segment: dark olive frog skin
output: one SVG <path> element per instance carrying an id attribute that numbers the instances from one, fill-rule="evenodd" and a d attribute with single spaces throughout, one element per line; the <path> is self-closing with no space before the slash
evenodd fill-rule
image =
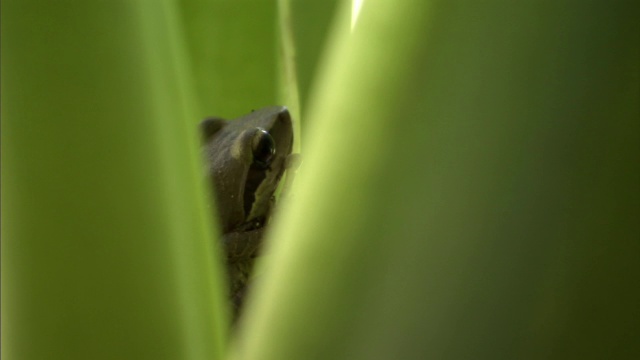
<path id="1" fill-rule="evenodd" d="M 233 303 L 236 318 L 241 307 L 255 258 L 259 253 L 265 228 L 268 223 L 275 204 L 274 193 L 285 171 L 292 150 L 293 136 L 291 117 L 286 107 L 276 106 L 257 110 L 239 118 L 229 121 L 218 118 L 207 118 L 200 124 L 203 137 L 203 153 L 205 160 L 205 171 L 212 186 L 218 221 L 222 231 L 222 239 L 226 253 L 230 284 L 230 296 Z"/>

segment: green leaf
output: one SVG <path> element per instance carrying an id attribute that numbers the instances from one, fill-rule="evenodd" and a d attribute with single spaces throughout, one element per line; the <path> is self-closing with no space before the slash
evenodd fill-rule
<path id="1" fill-rule="evenodd" d="M 83 2 L 2 1 L 2 357 L 8 359 L 220 359 L 226 347 L 228 317 L 219 265 L 213 260 L 219 250 L 211 244 L 211 225 L 201 178 L 197 139 L 192 121 L 196 116 L 196 104 L 173 2 L 123 1 Z"/>
<path id="2" fill-rule="evenodd" d="M 337 31 L 307 115 L 311 127 L 293 200 L 275 225 L 263 276 L 257 284 L 232 356 L 238 359 L 404 359 L 637 358 L 640 352 L 637 339 L 640 213 L 640 164 L 637 157 L 640 144 L 640 99 L 637 6 L 636 2 L 452 2 L 415 0 L 402 2 L 365 2 L 354 35 Z M 344 20 L 350 12 L 346 5 L 340 10 Z"/>
<path id="3" fill-rule="evenodd" d="M 185 37 L 195 85 L 197 90 L 196 94 L 201 103 L 194 124 L 206 116 L 217 116 L 232 119 L 248 113 L 254 109 L 277 104 L 278 94 L 277 79 L 278 37 L 276 0 L 245 1 L 195 0 L 178 0 L 180 4 L 179 12 L 185 31 Z"/>

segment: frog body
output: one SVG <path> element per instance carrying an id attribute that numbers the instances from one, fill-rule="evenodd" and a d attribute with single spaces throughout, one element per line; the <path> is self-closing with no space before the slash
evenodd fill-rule
<path id="1" fill-rule="evenodd" d="M 237 316 L 243 302 L 254 261 L 259 252 L 266 226 L 272 214 L 275 202 L 274 194 L 287 166 L 287 159 L 291 156 L 293 137 L 291 117 L 286 107 L 276 106 L 257 110 L 239 118 L 229 121 L 219 118 L 207 118 L 200 124 L 203 137 L 203 153 L 205 160 L 205 173 L 212 186 L 216 213 L 222 233 L 222 240 L 226 254 L 230 288 L 230 296 Z"/>

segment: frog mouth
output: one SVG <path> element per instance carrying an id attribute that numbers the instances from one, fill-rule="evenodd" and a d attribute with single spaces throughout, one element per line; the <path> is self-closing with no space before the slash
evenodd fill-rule
<path id="1" fill-rule="evenodd" d="M 284 173 L 285 169 L 281 165 L 284 159 L 278 157 L 269 167 L 265 169 L 252 165 L 249 169 L 245 185 L 243 202 L 245 217 L 248 223 L 256 221 L 264 226 L 270 217 L 271 210 L 275 203 L 274 193 Z M 278 172 L 274 169 L 280 169 Z"/>
<path id="2" fill-rule="evenodd" d="M 256 193 L 259 187 L 267 177 L 267 171 L 256 169 L 252 166 L 249 170 L 246 181 L 245 185 L 244 194 L 244 204 L 243 202 L 245 216 L 249 217 L 256 201 Z"/>

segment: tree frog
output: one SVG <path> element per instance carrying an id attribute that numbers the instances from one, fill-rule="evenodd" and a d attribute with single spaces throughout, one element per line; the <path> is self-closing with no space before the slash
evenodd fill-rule
<path id="1" fill-rule="evenodd" d="M 293 134 L 291 117 L 286 107 L 276 106 L 257 110 L 231 121 L 218 118 L 207 118 L 200 124 L 204 142 L 203 149 L 207 176 L 213 188 L 218 219 L 223 234 L 222 239 L 226 253 L 230 284 L 230 295 L 234 308 L 234 314 L 237 318 L 243 301 L 254 261 L 259 252 L 265 228 L 273 211 L 275 200 L 274 193 L 287 167 L 294 162 L 296 154 L 292 154 Z"/>

